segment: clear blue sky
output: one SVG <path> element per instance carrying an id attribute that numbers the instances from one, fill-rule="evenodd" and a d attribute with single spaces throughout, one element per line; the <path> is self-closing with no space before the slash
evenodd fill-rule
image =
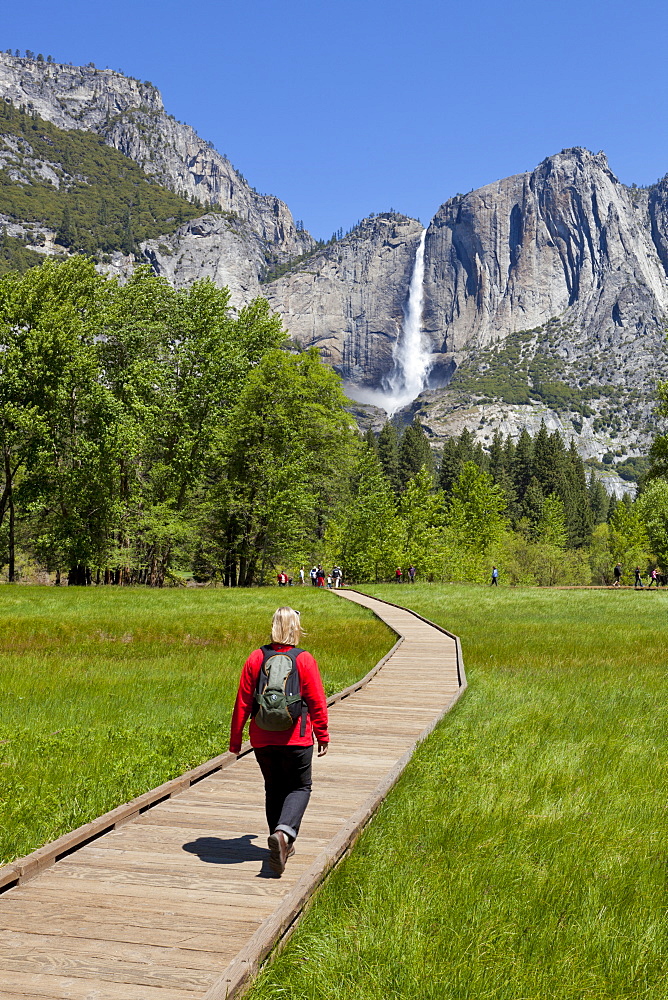
<path id="1" fill-rule="evenodd" d="M 514 0 L 459 3 L 441 0 L 213 0 L 188 3 L 169 0 L 116 0 L 112 3 L 71 0 L 32 0 L 5 7 L 0 24 L 0 47 L 52 54 L 57 61 L 107 66 L 153 82 L 161 89 L 167 111 L 192 125 L 231 159 L 256 189 L 280 196 L 315 236 L 328 238 L 339 227 L 346 229 L 367 214 L 393 208 L 426 222 L 448 197 L 533 167 L 548 155 L 575 144 L 607 152 L 612 170 L 626 183 L 649 184 L 668 171 L 668 88 L 665 58 L 668 5 L 658 0 L 558 0 Z"/>

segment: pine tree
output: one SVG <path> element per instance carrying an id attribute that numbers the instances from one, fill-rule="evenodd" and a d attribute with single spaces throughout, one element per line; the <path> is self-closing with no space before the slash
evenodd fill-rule
<path id="1" fill-rule="evenodd" d="M 489 466 L 489 472 L 497 483 L 502 477 L 505 470 L 505 451 L 503 445 L 503 436 L 497 429 L 494 433 L 492 442 L 490 446 L 488 462 Z"/>
<path id="2" fill-rule="evenodd" d="M 588 499 L 594 525 L 605 523 L 607 519 L 608 509 L 610 505 L 610 499 L 601 481 L 591 472 L 587 488 Z"/>
<path id="3" fill-rule="evenodd" d="M 60 226 L 56 235 L 55 242 L 60 245 L 69 248 L 73 246 L 75 241 L 75 231 L 72 225 L 70 214 L 69 205 L 65 203 Z"/>
<path id="4" fill-rule="evenodd" d="M 374 434 L 373 430 L 370 425 L 363 436 L 363 440 L 367 446 L 371 448 L 374 452 L 378 452 L 376 435 Z"/>
<path id="5" fill-rule="evenodd" d="M 522 514 L 526 519 L 528 526 L 529 537 L 535 540 L 538 533 L 538 527 L 542 517 L 545 497 L 540 484 L 536 477 L 532 477 L 523 497 L 522 504 Z"/>
<path id="6" fill-rule="evenodd" d="M 399 474 L 399 436 L 395 426 L 388 420 L 383 427 L 377 439 L 377 452 L 385 474 L 392 487 L 395 494 L 399 494 L 401 487 L 401 482 Z"/>
<path id="7" fill-rule="evenodd" d="M 416 416 L 412 424 L 407 427 L 402 437 L 399 452 L 399 476 L 402 488 L 406 486 L 409 480 L 414 476 L 425 466 L 430 473 L 433 469 L 433 456 L 429 442 L 422 426 Z"/>
<path id="8" fill-rule="evenodd" d="M 524 427 L 519 437 L 512 460 L 511 471 L 514 485 L 519 500 L 522 504 L 533 475 L 533 456 L 534 446 L 531 437 Z"/>
<path id="9" fill-rule="evenodd" d="M 553 491 L 554 481 L 554 450 L 544 422 L 543 420 L 537 434 L 533 440 L 533 452 L 531 468 L 532 474 L 536 479 L 545 495 Z"/>
<path id="10" fill-rule="evenodd" d="M 461 473 L 463 466 L 466 462 L 475 460 L 475 449 L 474 440 L 469 430 L 465 428 L 458 438 L 447 439 L 443 449 L 439 474 L 439 484 L 446 494 L 451 492 Z"/>
<path id="11" fill-rule="evenodd" d="M 565 507 L 566 521 L 568 533 L 568 543 L 570 548 L 579 548 L 588 543 L 590 539 L 593 526 L 593 517 L 589 501 L 585 468 L 574 441 L 571 441 L 570 450 L 565 454 L 566 464 L 562 497 Z"/>

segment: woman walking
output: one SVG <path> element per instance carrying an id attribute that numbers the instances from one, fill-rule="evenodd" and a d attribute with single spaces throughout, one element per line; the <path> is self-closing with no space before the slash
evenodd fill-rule
<path id="1" fill-rule="evenodd" d="M 294 852 L 294 844 L 311 794 L 311 773 L 314 736 L 317 741 L 319 757 L 327 752 L 329 740 L 326 699 L 317 663 L 311 654 L 297 646 L 301 632 L 299 612 L 289 607 L 281 607 L 273 615 L 270 644 L 252 651 L 243 668 L 231 723 L 230 752 L 240 753 L 244 725 L 251 715 L 250 741 L 264 779 L 270 868 L 280 877 L 287 861 Z"/>

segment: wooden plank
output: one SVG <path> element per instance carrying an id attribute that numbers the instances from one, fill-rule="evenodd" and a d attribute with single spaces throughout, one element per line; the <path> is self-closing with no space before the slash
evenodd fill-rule
<path id="1" fill-rule="evenodd" d="M 370 818 L 403 772 L 412 755 L 412 748 L 400 759 L 371 796 L 333 840 L 278 908 L 269 916 L 231 963 L 213 987 L 205 995 L 204 1000 L 227 1000 L 240 994 L 276 943 L 295 922 L 315 888 L 355 841 Z M 421 735 L 424 739 L 461 695 L 462 689 L 434 721 L 427 726 Z"/>
<path id="2" fill-rule="evenodd" d="M 117 891 L 117 887 L 105 887 L 104 893 L 100 893 L 100 885 L 78 892 L 72 889 L 43 887 L 40 880 L 39 889 L 21 897 L 5 897 L 0 908 L 3 912 L 14 901 L 20 904 L 28 903 L 55 904 L 58 914 L 79 907 L 92 907 L 101 919 L 113 921 L 125 920 L 142 927 L 142 915 L 155 918 L 157 924 L 166 918 L 172 923 L 185 921 L 189 927 L 195 926 L 206 930 L 213 924 L 213 929 L 239 917 L 239 899 L 234 894 L 229 902 L 217 895 L 213 900 L 192 899 L 193 893 L 178 893 L 161 891 L 152 896 L 149 891 L 142 891 L 135 894 Z M 273 900 L 253 900 L 253 910 L 245 909 L 243 913 L 244 920 L 262 920 L 272 908 Z"/>
<path id="3" fill-rule="evenodd" d="M 138 897 L 143 900 L 151 898 L 158 904 L 173 906 L 186 903 L 190 906 L 199 903 L 206 905 L 209 915 L 213 908 L 221 907 L 226 903 L 235 908 L 239 905 L 238 893 L 234 891 L 212 892 L 199 886 L 189 889 L 150 885 L 143 883 L 121 882 L 117 884 L 111 881 L 106 881 L 101 888 L 101 884 L 93 878 L 72 879 L 55 876 L 50 869 L 40 877 L 40 892 L 45 888 L 51 888 L 63 893 L 64 897 L 78 893 L 99 899 L 115 897 Z M 275 901 L 275 897 L 258 895 L 247 901 L 246 905 L 257 911 L 271 912 Z"/>
<path id="4" fill-rule="evenodd" d="M 106 982 L 139 986 L 159 986 L 200 994 L 218 979 L 217 973 L 177 969 L 169 967 L 150 967 L 136 963 L 106 960 L 96 960 L 85 956 L 79 957 L 59 951 L 41 955 L 37 952 L 13 954 L 6 949 L 0 949 L 0 964 L 3 986 L 5 974 L 13 972 L 22 972 L 37 976 L 44 975 L 66 976 L 91 979 Z"/>
<path id="5" fill-rule="evenodd" d="M 203 950 L 200 940 L 206 940 L 206 951 L 213 953 L 224 951 L 223 940 L 226 935 L 249 937 L 255 930 L 263 918 L 239 920 L 227 919 L 209 923 L 197 921 L 198 936 L 193 936 L 193 923 L 186 920 L 181 924 L 172 916 L 161 916 L 155 913 L 140 913 L 130 910 L 113 914 L 115 920 L 102 917 L 97 907 L 74 907 L 64 905 L 47 913 L 24 906 L 17 912 L 9 912 L 4 906 L 0 918 L 0 928 L 8 931 L 34 934 L 36 927 L 48 928 L 49 934 L 61 937 L 80 938 L 181 948 Z"/>
<path id="6" fill-rule="evenodd" d="M 126 983 L 117 984 L 106 981 L 102 987 L 98 977 L 93 980 L 78 976 L 41 974 L 3 970 L 0 982 L 0 999 L 5 1000 L 16 1000 L 21 997 L 30 1000 L 98 1000 L 184 1000 L 183 988 L 171 988 L 163 986 L 144 985 L 138 986 Z"/>
<path id="7" fill-rule="evenodd" d="M 36 948 L 41 953 L 51 953 L 66 957 L 105 961 L 146 965 L 161 968 L 170 967 L 179 970 L 220 972 L 221 964 L 219 952 L 226 949 L 228 955 L 237 952 L 232 942 L 246 940 L 245 928 L 240 931 L 226 933 L 227 949 L 219 948 L 215 953 L 184 949 L 175 945 L 167 944 L 157 946 L 142 942 L 131 942 L 81 936 L 59 935 L 13 930 L 5 930 L 0 945 L 0 962 L 7 955 L 23 955 L 32 962 Z"/>

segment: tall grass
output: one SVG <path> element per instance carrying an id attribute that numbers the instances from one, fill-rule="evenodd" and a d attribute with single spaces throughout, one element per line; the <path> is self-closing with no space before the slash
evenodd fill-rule
<path id="1" fill-rule="evenodd" d="M 668 993 L 668 594 L 517 590 L 426 586 L 365 588 L 371 593 L 409 606 L 461 635 L 470 688 L 462 701 L 417 752 L 407 771 L 351 854 L 328 881 L 283 953 L 263 973 L 248 999 L 455 1000 L 599 1000 L 625 997 L 664 1000 Z"/>
<path id="2" fill-rule="evenodd" d="M 393 643 L 393 633 L 362 609 L 310 588 L 232 591 L 226 590 L 149 591 L 105 588 L 92 590 L 2 586 L 0 596 L 0 860 L 18 857 L 122 802 L 227 749 L 230 716 L 241 666 L 251 649 L 268 640 L 271 614 L 283 602 L 299 608 L 308 635 L 303 642 L 317 657 L 328 694 L 346 686 L 369 670 Z"/>

